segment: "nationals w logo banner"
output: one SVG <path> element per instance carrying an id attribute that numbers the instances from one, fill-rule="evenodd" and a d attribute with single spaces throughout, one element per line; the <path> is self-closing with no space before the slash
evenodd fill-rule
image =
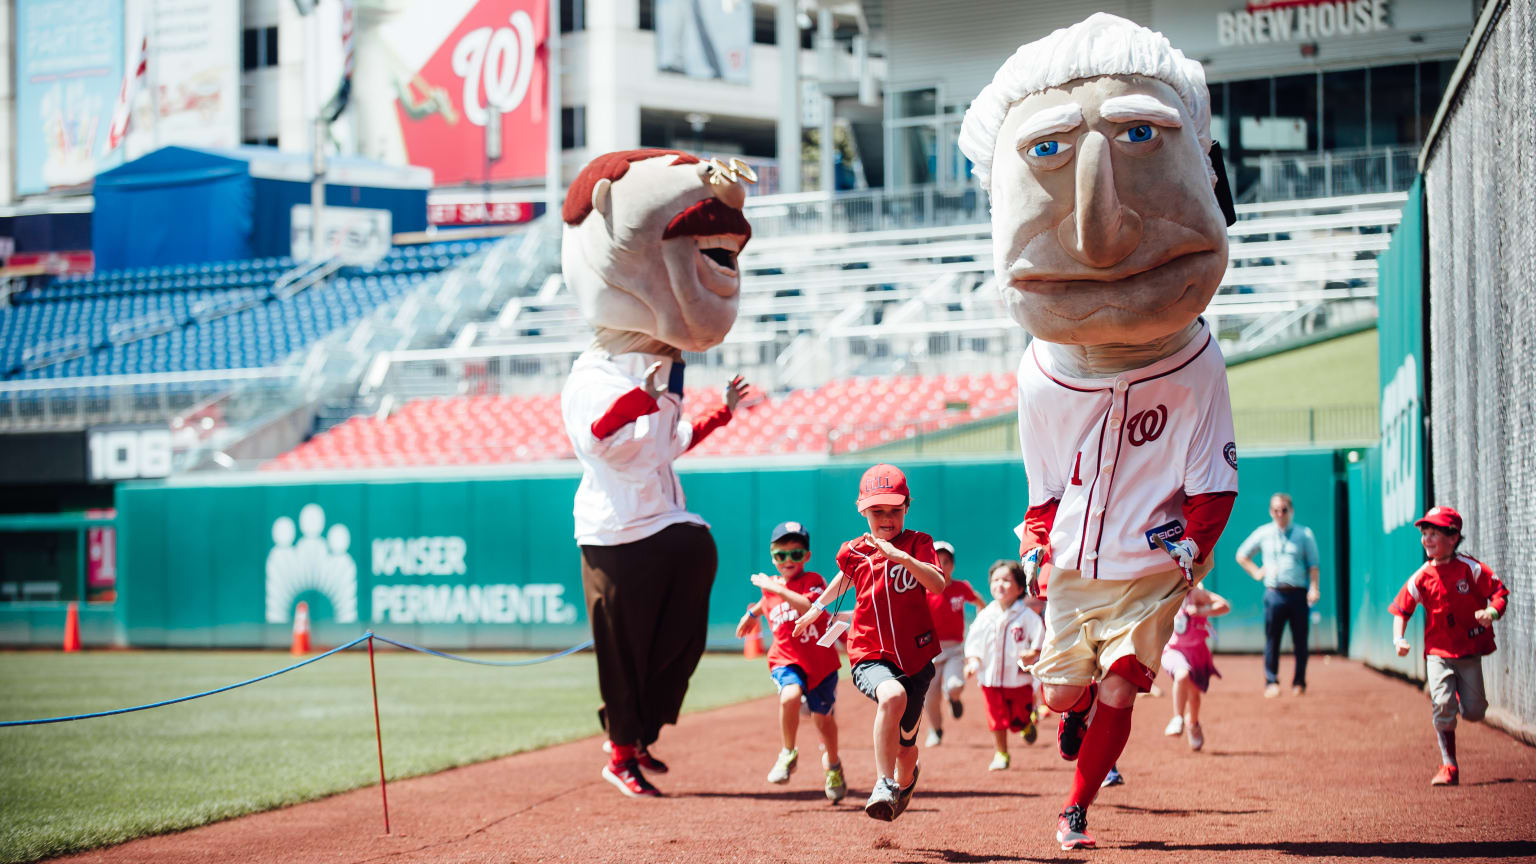
<path id="1" fill-rule="evenodd" d="M 365 12 L 356 20 L 355 63 L 348 113 L 353 116 L 359 153 L 382 162 L 430 167 L 436 185 L 542 177 L 545 171 L 547 125 L 550 121 L 547 99 L 547 48 L 549 0 L 421 0 L 417 2 L 361 4 Z M 489 152 L 488 138 L 500 141 L 501 153 Z"/>

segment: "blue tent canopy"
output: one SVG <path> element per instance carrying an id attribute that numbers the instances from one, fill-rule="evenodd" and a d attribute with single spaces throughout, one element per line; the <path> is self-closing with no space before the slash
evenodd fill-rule
<path id="1" fill-rule="evenodd" d="M 92 245 L 98 270 L 289 255 L 291 207 L 310 202 L 308 153 L 283 153 L 273 148 L 243 147 L 230 150 L 166 147 L 98 175 L 94 184 L 95 210 L 92 220 Z M 389 209 L 394 232 L 425 230 L 427 223 L 427 192 L 431 185 L 431 171 L 413 166 L 398 167 L 343 156 L 329 161 L 325 194 L 326 206 Z"/>

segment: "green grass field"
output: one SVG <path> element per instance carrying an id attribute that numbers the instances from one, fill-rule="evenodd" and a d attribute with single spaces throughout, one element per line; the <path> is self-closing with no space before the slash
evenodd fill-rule
<path id="1" fill-rule="evenodd" d="M 0 862 L 21 862 L 188 827 L 335 794 L 378 781 L 366 651 L 359 647 L 294 672 L 228 693 L 134 714 L 42 726 L 0 729 Z M 596 667 L 590 655 L 580 655 L 529 668 L 489 668 L 387 650 L 376 658 L 387 775 L 391 779 L 424 774 L 596 734 Z M 0 652 L 0 721 L 97 711 L 151 702 L 222 686 L 289 665 L 286 654 L 250 652 L 111 652 L 74 655 Z M 745 664 L 739 656 L 707 655 L 693 680 L 685 710 L 701 710 L 769 694 L 773 686 L 759 664 Z"/>

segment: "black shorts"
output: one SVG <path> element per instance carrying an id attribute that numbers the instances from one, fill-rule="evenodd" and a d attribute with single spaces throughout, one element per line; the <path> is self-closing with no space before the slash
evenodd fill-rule
<path id="1" fill-rule="evenodd" d="M 896 665 L 886 660 L 865 660 L 852 667 L 852 678 L 858 690 L 871 699 L 878 701 L 876 694 L 877 688 L 886 681 L 893 680 L 901 684 L 906 693 L 907 703 L 900 722 L 902 737 L 913 737 L 921 720 L 926 694 L 935 673 L 935 668 L 931 662 L 925 664 L 923 668 L 913 675 L 904 675 Z"/>

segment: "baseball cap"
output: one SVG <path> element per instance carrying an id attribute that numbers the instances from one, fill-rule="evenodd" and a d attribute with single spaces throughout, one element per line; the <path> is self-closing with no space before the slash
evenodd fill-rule
<path id="1" fill-rule="evenodd" d="M 796 521 L 786 521 L 780 523 L 773 528 L 770 537 L 770 543 L 778 542 L 784 540 L 800 540 L 808 550 L 810 546 L 809 532 L 802 524 Z"/>
<path id="2" fill-rule="evenodd" d="M 905 476 L 899 468 L 889 464 L 881 463 L 870 468 L 863 474 L 860 483 L 856 509 L 861 512 L 870 506 L 879 505 L 899 505 L 907 503 L 910 497 Z"/>
<path id="3" fill-rule="evenodd" d="M 942 551 L 948 553 L 953 559 L 955 556 L 955 548 L 947 541 L 940 540 L 934 542 L 933 546 L 936 552 Z"/>
<path id="4" fill-rule="evenodd" d="M 1460 533 L 1463 525 L 1462 517 L 1456 510 L 1448 506 L 1438 505 L 1433 507 L 1420 519 L 1415 522 L 1415 527 L 1422 527 L 1426 525 L 1430 525 L 1455 531 Z"/>

